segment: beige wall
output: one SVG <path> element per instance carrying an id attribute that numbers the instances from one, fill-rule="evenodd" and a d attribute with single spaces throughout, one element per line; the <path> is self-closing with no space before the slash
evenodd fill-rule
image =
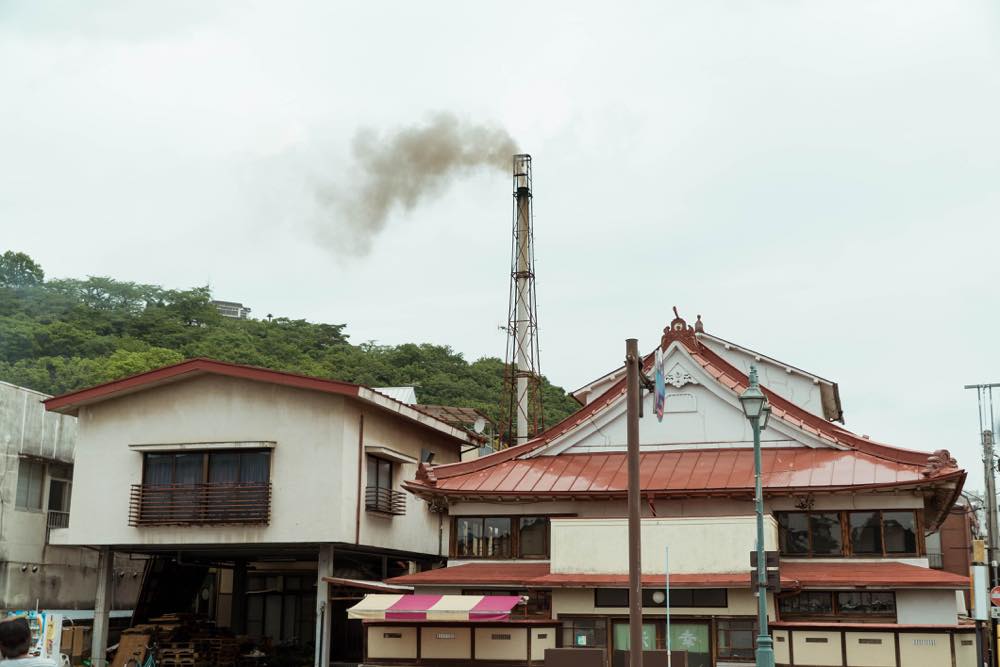
<path id="1" fill-rule="evenodd" d="M 956 667 L 976 667 L 977 663 L 976 657 L 975 638 L 973 633 L 961 633 L 954 636 L 956 663 Z"/>
<path id="2" fill-rule="evenodd" d="M 382 658 L 397 659 L 415 659 L 417 655 L 417 629 L 413 627 L 375 626 L 368 626 L 367 631 L 367 643 L 368 657 L 372 659 Z M 385 638 L 384 633 L 400 634 L 401 638 Z"/>
<path id="3" fill-rule="evenodd" d="M 421 628 L 420 656 L 422 660 L 430 658 L 445 659 L 471 659 L 471 628 L 465 627 L 454 627 L 442 626 L 440 627 L 425 627 Z"/>
<path id="4" fill-rule="evenodd" d="M 665 549 L 668 545 L 673 547 L 670 554 L 670 571 L 676 573 L 710 573 L 749 572 L 749 552 L 753 550 L 756 538 L 755 517 L 747 516 L 674 518 L 647 518 L 642 520 L 642 561 L 644 574 L 664 573 Z M 551 523 L 551 571 L 555 573 L 628 573 L 627 550 L 627 520 L 623 518 L 585 519 L 572 518 L 568 519 L 553 519 Z M 768 550 L 777 550 L 777 525 L 772 517 L 765 517 L 765 543 Z M 586 546 L 586 559 L 580 557 L 582 544 Z"/>
<path id="5" fill-rule="evenodd" d="M 945 667 L 951 665 L 951 642 L 948 634 L 918 633 L 899 633 L 900 667 Z"/>
<path id="6" fill-rule="evenodd" d="M 897 620 L 898 624 L 921 624 L 954 625 L 958 622 L 958 608 L 955 590 L 896 590 Z"/>
<path id="7" fill-rule="evenodd" d="M 794 660 L 796 665 L 825 666 L 833 666 L 838 667 L 843 664 L 841 645 L 841 632 L 795 630 L 792 634 L 792 644 Z"/>
<path id="8" fill-rule="evenodd" d="M 556 648 L 557 636 L 560 628 L 554 627 L 549 627 L 545 628 L 531 628 L 531 660 L 544 660 L 545 649 Z"/>
<path id="9" fill-rule="evenodd" d="M 475 660 L 524 660 L 527 655 L 527 629 L 521 628 L 486 627 L 488 628 L 475 628 Z M 509 640 L 492 639 L 494 634 L 503 635 L 511 635 Z"/>
<path id="10" fill-rule="evenodd" d="M 789 634 L 787 630 L 772 630 L 773 642 L 773 647 L 776 664 L 785 664 L 789 663 Z"/>
<path id="11" fill-rule="evenodd" d="M 365 413 L 364 442 L 387 447 L 417 459 L 422 446 L 435 452 L 439 462 L 458 461 L 457 441 L 344 397 L 245 380 L 204 375 L 81 408 L 79 422 L 78 459 L 75 467 L 70 528 L 53 533 L 53 540 L 63 544 L 111 545 L 221 543 L 355 542 L 359 448 L 359 415 Z M 267 526 L 128 527 L 129 485 L 141 483 L 142 455 L 128 445 L 270 441 L 276 442 L 272 455 L 272 494 L 271 523 Z M 387 518 L 362 511 L 361 544 L 426 553 L 438 553 L 437 517 L 427 512 L 425 504 L 408 495 L 406 516 Z M 404 466 L 396 481 L 413 476 L 413 466 Z"/>
<path id="12" fill-rule="evenodd" d="M 853 667 L 895 667 L 896 659 L 895 639 L 893 633 L 858 632 L 847 632 L 844 642 L 846 648 L 847 664 Z M 881 641 L 881 644 L 861 643 L 862 638 L 868 641 L 875 640 Z"/>

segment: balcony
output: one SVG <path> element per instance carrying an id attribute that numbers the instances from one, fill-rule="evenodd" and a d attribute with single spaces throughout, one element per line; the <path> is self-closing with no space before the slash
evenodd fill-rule
<path id="1" fill-rule="evenodd" d="M 146 484 L 132 485 L 130 495 L 129 526 L 210 525 L 268 525 L 270 516 L 271 484 L 254 482 L 248 483 Z"/>
<path id="2" fill-rule="evenodd" d="M 382 487 L 368 486 L 365 491 L 365 502 L 366 510 L 376 512 L 392 515 L 404 515 L 406 512 L 406 495 L 402 492 Z"/>
<path id="3" fill-rule="evenodd" d="M 69 524 L 69 512 L 51 510 L 47 510 L 47 528 L 52 529 L 56 529 L 67 528 Z"/>

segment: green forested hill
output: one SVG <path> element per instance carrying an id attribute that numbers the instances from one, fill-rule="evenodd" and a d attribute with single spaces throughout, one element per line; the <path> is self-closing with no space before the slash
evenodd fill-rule
<path id="1" fill-rule="evenodd" d="M 416 385 L 421 403 L 475 407 L 498 420 L 504 365 L 500 358 L 483 358 L 470 363 L 447 346 L 424 344 L 388 346 L 349 343 L 344 324 L 325 324 L 282 318 L 267 320 L 238 320 L 220 316 L 211 304 L 209 288 L 175 290 L 99 277 L 45 281 L 43 272 L 27 255 L 10 252 L 0 255 L 0 380 L 55 395 L 194 357 L 206 357 L 376 386 Z M 560 388 L 544 382 L 543 397 L 546 424 L 552 424 L 576 409 L 579 405 Z"/>

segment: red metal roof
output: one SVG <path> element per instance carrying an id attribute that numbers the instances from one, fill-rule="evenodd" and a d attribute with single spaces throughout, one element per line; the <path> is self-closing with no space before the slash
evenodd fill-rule
<path id="1" fill-rule="evenodd" d="M 446 433 L 465 442 L 475 442 L 464 429 L 459 429 L 431 415 L 415 410 L 403 403 L 361 385 L 263 368 L 236 364 L 203 358 L 195 358 L 175 364 L 47 399 L 43 401 L 47 410 L 76 416 L 80 407 L 165 384 L 206 374 L 218 375 L 262 382 L 351 397 L 369 403 L 378 404 L 372 397 L 377 396 L 392 404 L 390 409 L 405 418 Z"/>
<path id="2" fill-rule="evenodd" d="M 433 467 L 434 483 L 407 482 L 406 486 L 416 491 L 432 486 L 434 492 L 447 495 L 534 496 L 619 495 L 627 492 L 626 452 L 567 454 L 501 461 L 479 470 L 462 473 L 459 465 Z M 822 488 L 827 489 L 895 486 L 963 476 L 964 472 L 953 470 L 929 476 L 926 465 L 903 464 L 854 450 L 795 448 L 767 448 L 762 451 L 762 484 L 772 492 Z M 640 462 L 640 485 L 643 491 L 657 495 L 751 492 L 754 485 L 753 449 L 702 449 L 692 450 L 644 452 Z"/>
<path id="3" fill-rule="evenodd" d="M 947 572 L 894 561 L 866 562 L 849 561 L 827 562 L 782 561 L 780 569 L 782 585 L 786 589 L 805 588 L 881 587 L 890 588 L 933 588 L 960 589 L 968 586 L 968 578 Z M 492 563 L 468 563 L 389 579 L 386 583 L 410 585 L 477 585 L 552 588 L 569 587 L 628 587 L 628 574 L 551 573 L 549 563 Z M 750 588 L 749 572 L 723 573 L 671 573 L 671 584 L 680 587 L 705 587 Z M 663 574 L 644 574 L 641 579 L 644 586 L 663 585 Z"/>
<path id="4" fill-rule="evenodd" d="M 475 460 L 432 467 L 420 466 L 416 479 L 403 484 L 413 492 L 448 495 L 477 494 L 490 496 L 616 494 L 626 490 L 625 452 L 524 457 L 584 423 L 595 414 L 621 401 L 625 393 L 624 376 L 590 403 L 530 441 Z M 959 494 L 965 475 L 945 449 L 931 454 L 885 445 L 860 436 L 803 409 L 762 386 L 772 406 L 772 418 L 778 418 L 830 444 L 830 449 L 792 448 L 764 449 L 764 486 L 782 490 L 852 487 L 878 487 L 955 480 L 954 497 Z M 701 450 L 645 452 L 641 463 L 643 491 L 677 493 L 749 490 L 752 486 L 752 451 L 748 449 Z M 660 346 L 665 350 L 673 343 L 681 344 L 694 360 L 721 385 L 739 395 L 750 383 L 745 375 L 697 339 L 693 330 L 678 318 L 666 329 Z M 645 360 L 647 372 L 652 367 L 652 353 Z"/>

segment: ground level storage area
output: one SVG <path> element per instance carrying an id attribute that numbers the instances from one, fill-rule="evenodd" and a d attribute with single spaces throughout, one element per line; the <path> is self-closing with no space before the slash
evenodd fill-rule
<path id="1" fill-rule="evenodd" d="M 496 623 L 435 623 L 426 625 L 391 622 L 365 622 L 366 644 L 365 663 L 375 665 L 413 664 L 419 665 L 459 664 L 463 661 L 488 661 L 492 664 L 527 665 L 543 665 L 545 649 L 557 647 L 558 621 L 509 621 Z"/>

